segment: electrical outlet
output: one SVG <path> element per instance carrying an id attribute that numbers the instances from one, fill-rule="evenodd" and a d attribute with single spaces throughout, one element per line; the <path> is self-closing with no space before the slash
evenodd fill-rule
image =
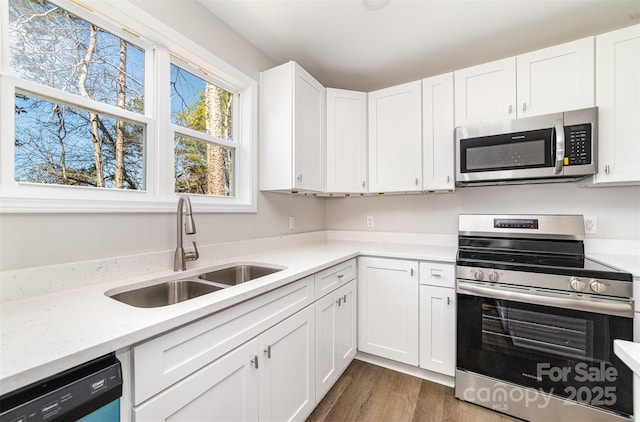
<path id="1" fill-rule="evenodd" d="M 289 229 L 291 230 L 295 229 L 295 224 L 296 224 L 294 216 L 290 216 L 289 219 Z"/>
<path id="2" fill-rule="evenodd" d="M 373 228 L 374 226 L 374 217 L 372 216 L 367 216 L 366 219 L 366 226 L 369 228 Z"/>
<path id="3" fill-rule="evenodd" d="M 593 216 L 585 216 L 584 219 L 584 225 L 585 233 L 597 233 L 597 217 Z"/>

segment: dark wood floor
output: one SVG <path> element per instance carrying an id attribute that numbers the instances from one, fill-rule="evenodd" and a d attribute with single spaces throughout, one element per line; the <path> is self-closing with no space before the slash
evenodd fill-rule
<path id="1" fill-rule="evenodd" d="M 319 404 L 306 422 L 335 421 L 343 422 L 353 421 L 424 422 L 457 421 L 490 422 L 512 422 L 517 420 L 485 408 L 455 399 L 454 389 L 357 360 L 354 360 L 342 376 Z"/>

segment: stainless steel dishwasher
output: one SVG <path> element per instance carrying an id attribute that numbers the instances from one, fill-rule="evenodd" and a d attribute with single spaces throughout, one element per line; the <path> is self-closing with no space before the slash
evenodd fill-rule
<path id="1" fill-rule="evenodd" d="M 85 422 L 115 422 L 120 421 L 120 398 L 122 394 L 122 375 L 120 363 L 112 353 L 85 363 L 12 392 L 6 394 L 0 397 L 0 422 L 80 421 Z"/>

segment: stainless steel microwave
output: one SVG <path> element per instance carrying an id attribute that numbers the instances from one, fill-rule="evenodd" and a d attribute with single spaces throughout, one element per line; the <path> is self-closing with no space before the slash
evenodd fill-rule
<path id="1" fill-rule="evenodd" d="M 597 151 L 597 107 L 578 110 L 503 121 L 499 122 L 457 127 L 455 131 L 456 147 L 456 186 L 512 184 L 537 183 L 571 181 L 582 179 L 596 173 Z"/>

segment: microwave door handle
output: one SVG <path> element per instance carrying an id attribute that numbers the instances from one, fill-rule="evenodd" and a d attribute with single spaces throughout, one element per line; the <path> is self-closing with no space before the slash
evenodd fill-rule
<path id="1" fill-rule="evenodd" d="M 556 156 L 554 172 L 555 175 L 561 174 L 563 169 L 563 164 L 565 152 L 565 136 L 564 131 L 563 120 L 559 119 L 554 122 L 555 131 L 556 135 Z"/>

